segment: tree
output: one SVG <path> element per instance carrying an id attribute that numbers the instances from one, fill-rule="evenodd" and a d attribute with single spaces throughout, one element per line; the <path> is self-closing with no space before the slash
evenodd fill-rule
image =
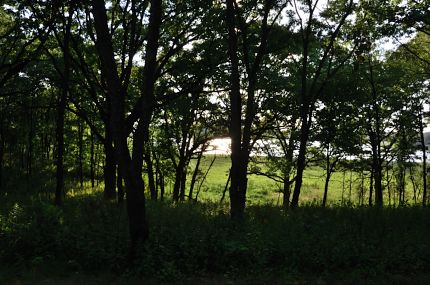
<path id="1" fill-rule="evenodd" d="M 317 148 L 317 156 L 320 156 L 326 173 L 325 178 L 324 190 L 322 206 L 326 206 L 330 180 L 340 161 L 348 157 L 354 157 L 361 153 L 361 137 L 357 109 L 354 105 L 356 104 L 354 96 L 354 91 L 348 91 L 348 87 L 343 84 L 349 84 L 351 75 L 346 71 L 336 76 L 330 81 L 330 85 L 325 91 L 322 97 L 321 103 L 321 107 L 316 110 L 316 122 L 315 126 L 316 130 L 312 137 L 319 145 Z"/>
<path id="2" fill-rule="evenodd" d="M 127 141 L 128 133 L 124 130 L 125 120 L 125 105 L 126 91 L 123 87 L 117 69 L 111 34 L 108 28 L 108 20 L 104 1 L 100 0 L 92 0 L 92 9 L 97 37 L 96 44 L 97 50 L 101 63 L 103 80 L 106 85 L 106 90 L 107 98 L 110 102 L 110 127 L 112 134 L 119 166 L 125 182 L 131 243 L 130 248 L 130 259 L 134 258 L 136 248 L 141 243 L 145 241 L 148 235 L 148 228 L 146 219 L 145 206 L 144 183 L 141 174 L 143 159 L 144 132 L 151 116 L 149 112 L 147 104 L 152 104 L 153 93 L 155 81 L 156 64 L 158 44 L 162 14 L 162 8 L 161 1 L 151 1 L 150 6 L 150 12 L 145 53 L 144 82 L 144 95 L 146 98 L 143 103 L 142 110 L 139 115 L 140 120 L 133 137 L 133 149 L 131 155 L 129 150 Z"/>
<path id="3" fill-rule="evenodd" d="M 299 55 L 300 61 L 300 85 L 299 89 L 300 123 L 300 132 L 299 147 L 296 167 L 297 171 L 291 206 L 296 208 L 298 205 L 301 187 L 303 179 L 303 173 L 305 168 L 307 145 L 316 101 L 321 95 L 328 81 L 345 63 L 352 56 L 351 52 L 345 53 L 341 43 L 341 30 L 347 21 L 348 16 L 352 14 L 354 6 L 353 1 L 340 1 L 330 2 L 325 11 L 320 13 L 319 17 L 322 19 L 318 19 L 317 10 L 318 1 L 306 1 L 302 3 L 294 0 L 293 4 L 296 14 L 297 27 L 301 36 L 302 51 Z M 339 51 L 342 57 L 336 60 L 337 65 L 332 64 L 335 56 Z M 328 24 L 325 26 L 321 24 L 321 20 L 326 18 L 328 23 L 338 23 L 332 25 Z M 318 26 L 322 26 L 325 28 L 318 32 Z M 320 45 L 318 49 L 312 46 L 315 44 Z"/>
<path id="4" fill-rule="evenodd" d="M 252 127 L 256 120 L 257 106 L 255 100 L 255 96 L 258 86 L 258 74 L 266 51 L 269 34 L 272 26 L 269 22 L 271 10 L 275 9 L 275 18 L 271 21 L 275 22 L 286 4 L 280 4 L 275 1 L 264 1 L 261 6 L 257 5 L 256 11 L 258 16 L 257 20 L 258 26 L 254 27 L 251 22 L 245 20 L 254 13 L 253 3 L 241 3 L 242 5 L 233 0 L 226 0 L 226 22 L 228 33 L 228 51 L 230 63 L 230 111 L 229 109 L 230 120 L 229 131 L 231 139 L 231 168 L 230 172 L 231 180 L 231 185 L 229 190 L 231 215 L 232 219 L 241 219 L 243 216 L 246 202 L 247 180 L 247 171 L 251 149 Z M 246 79 L 242 79 L 240 62 L 243 63 Z M 242 97 L 242 87 L 246 93 L 245 99 Z M 256 40 L 251 37 L 256 34 L 260 35 Z M 242 49 L 242 53 L 239 52 L 239 44 Z M 242 55 L 241 62 L 238 58 Z"/>

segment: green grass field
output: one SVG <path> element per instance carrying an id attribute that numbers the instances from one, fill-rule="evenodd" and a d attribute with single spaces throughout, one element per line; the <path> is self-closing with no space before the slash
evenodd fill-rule
<path id="1" fill-rule="evenodd" d="M 345 172 L 339 171 L 333 174 L 329 184 L 328 197 L 328 204 L 349 204 L 360 205 L 360 195 L 363 188 L 364 197 L 363 201 L 366 205 L 368 201 L 369 181 L 368 175 L 362 180 L 358 173 L 349 171 Z M 224 189 L 228 178 L 228 171 L 230 167 L 230 157 L 225 155 L 218 155 L 203 184 L 201 192 L 199 195 L 199 200 L 208 200 L 212 202 L 220 201 Z M 280 192 L 282 185 L 266 177 L 252 174 L 248 176 L 248 193 L 247 191 L 248 204 L 270 204 L 279 205 L 282 201 L 282 195 Z M 323 195 L 325 179 L 325 172 L 323 168 L 316 166 L 311 166 L 305 169 L 300 199 L 300 202 L 306 204 L 311 203 L 316 204 L 321 203 Z M 206 155 L 201 162 L 201 169 L 205 173 L 213 159 L 213 155 Z M 407 180 L 407 196 L 410 203 L 413 203 L 412 187 L 408 178 Z M 387 191 L 385 191 L 385 204 L 389 205 L 393 203 L 395 194 L 392 188 L 391 201 Z M 192 161 L 190 165 L 194 170 L 195 161 Z M 395 184 L 390 187 L 394 188 Z"/>

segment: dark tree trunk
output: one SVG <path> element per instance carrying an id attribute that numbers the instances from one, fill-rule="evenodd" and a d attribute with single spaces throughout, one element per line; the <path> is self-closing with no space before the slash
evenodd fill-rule
<path id="1" fill-rule="evenodd" d="M 330 152 L 330 144 L 327 149 L 326 160 L 326 176 L 324 189 L 324 193 L 322 207 L 325 207 L 326 205 L 328 192 L 329 184 L 331 177 L 334 171 L 336 166 L 339 159 L 339 157 L 335 156 L 335 157 L 332 161 L 331 158 L 332 156 Z"/>
<path id="2" fill-rule="evenodd" d="M 235 21 L 235 15 L 234 0 L 227 0 L 227 9 L 228 43 L 229 55 L 231 64 L 230 79 L 230 124 L 229 129 L 231 141 L 231 184 L 229 192 L 230 196 L 230 211 L 232 219 L 242 219 L 244 213 L 247 181 L 246 172 L 246 166 L 243 150 L 241 144 L 242 135 L 241 124 L 242 104 L 240 90 L 240 83 L 238 51 L 238 38 L 236 32 Z"/>
<path id="3" fill-rule="evenodd" d="M 255 91 L 257 82 L 257 74 L 266 51 L 269 30 L 268 21 L 269 14 L 273 1 L 266 1 L 264 4 L 264 13 L 261 26 L 260 35 L 260 42 L 255 55 L 253 62 L 249 62 L 250 55 L 249 50 L 247 28 L 243 23 L 244 20 L 236 9 L 234 0 L 226 0 L 226 20 L 228 32 L 228 53 L 231 65 L 230 72 L 230 111 L 229 109 L 230 121 L 229 130 L 231 141 L 231 170 L 230 202 L 231 218 L 235 220 L 240 220 L 243 218 L 246 200 L 247 184 L 247 173 L 251 144 L 252 123 L 254 122 L 256 113 Z M 238 45 L 238 38 L 236 22 L 239 22 L 239 28 L 241 32 L 242 42 L 242 54 L 247 76 L 246 101 L 246 109 L 244 115 L 243 125 L 242 122 L 242 113 L 241 80 L 239 70 Z M 243 137 L 242 134 L 242 125 L 243 127 Z M 241 19 L 235 19 L 237 17 Z"/>
<path id="4" fill-rule="evenodd" d="M 122 204 L 124 200 L 125 193 L 123 184 L 123 180 L 121 171 L 119 165 L 117 168 L 117 180 L 118 198 L 118 204 Z"/>
<path id="5" fill-rule="evenodd" d="M 29 114 L 29 126 L 28 141 L 27 160 L 27 168 L 26 166 L 27 173 L 27 177 L 31 176 L 32 172 L 33 151 L 34 145 L 34 129 L 33 116 L 34 118 L 33 111 L 33 102 L 32 102 L 30 107 Z"/>
<path id="6" fill-rule="evenodd" d="M 331 177 L 331 173 L 327 172 L 326 175 L 325 183 L 324 188 L 324 193 L 323 197 L 322 206 L 323 208 L 326 207 L 326 204 L 328 192 L 329 182 Z"/>
<path id="7" fill-rule="evenodd" d="M 122 85 L 117 69 L 111 36 L 109 32 L 105 3 L 103 0 L 93 0 L 93 14 L 97 37 L 96 45 L 101 64 L 102 74 L 106 83 L 108 99 L 110 103 L 110 129 L 112 133 L 118 163 L 125 183 L 126 195 L 126 202 L 129 222 L 130 242 L 130 249 L 129 260 L 133 261 L 136 255 L 136 251 L 139 245 L 145 242 L 149 232 L 146 217 L 144 185 L 142 177 L 143 156 L 145 143 L 149 143 L 144 138 L 149 126 L 152 114 L 154 90 L 158 43 L 162 14 L 162 1 L 151 0 L 150 7 L 149 23 L 146 38 L 145 63 L 143 81 L 143 95 L 145 99 L 137 128 L 133 137 L 133 152 L 131 156 L 127 141 L 128 134 L 125 129 L 125 104 L 126 90 Z"/>
<path id="8" fill-rule="evenodd" d="M 164 177 L 163 173 L 161 169 L 160 162 L 160 157 L 155 154 L 154 152 L 153 156 L 155 159 L 156 178 L 157 185 L 156 190 L 158 193 L 158 187 L 160 190 L 160 199 L 163 200 L 164 198 Z"/>
<path id="9" fill-rule="evenodd" d="M 188 135 L 186 129 L 190 130 L 184 126 L 182 129 L 181 139 L 181 143 L 179 149 L 179 154 L 178 161 L 176 165 L 175 174 L 175 181 L 173 191 L 173 199 L 176 203 L 179 200 L 184 201 L 184 190 L 182 187 L 184 178 L 186 180 L 187 157 Z"/>
<path id="10" fill-rule="evenodd" d="M 291 187 L 292 181 L 290 181 L 290 176 L 293 169 L 294 164 L 293 160 L 294 156 L 295 144 L 295 137 L 294 133 L 296 132 L 295 125 L 296 118 L 294 115 L 291 121 L 294 122 L 291 127 L 291 133 L 288 141 L 288 145 L 286 149 L 284 148 L 286 163 L 286 167 L 284 175 L 283 196 L 283 207 L 285 208 L 289 208 L 290 206 Z M 285 139 L 283 135 L 279 138 L 283 141 L 285 141 Z M 282 132 L 281 129 L 280 132 Z"/>
<path id="11" fill-rule="evenodd" d="M 180 201 L 185 201 L 186 182 L 187 180 L 187 171 L 186 167 L 185 167 L 182 173 L 181 183 L 180 190 Z M 186 165 L 188 164 L 187 162 Z"/>
<path id="12" fill-rule="evenodd" d="M 421 150 L 423 154 L 423 159 L 422 170 L 423 174 L 422 175 L 423 183 L 423 187 L 422 204 L 424 208 L 426 206 L 427 198 L 427 167 L 426 163 L 427 158 L 426 153 L 426 147 L 424 137 L 424 133 L 423 114 L 423 110 L 421 110 L 419 118 L 420 139 L 421 146 Z"/>
<path id="13" fill-rule="evenodd" d="M 67 102 L 67 98 L 69 90 L 70 64 L 69 47 L 71 28 L 72 19 L 73 13 L 69 10 L 69 16 L 66 24 L 64 28 L 63 56 L 64 62 L 64 69 L 62 81 L 62 86 L 60 95 L 58 99 L 57 108 L 56 135 L 57 152 L 56 163 L 56 180 L 55 201 L 54 201 L 56 205 L 60 205 L 63 203 L 64 189 L 64 131 L 65 111 Z"/>
<path id="14" fill-rule="evenodd" d="M 399 164 L 399 168 L 398 172 L 397 181 L 398 185 L 396 186 L 398 187 L 397 189 L 399 197 L 399 205 L 401 205 L 404 203 L 404 199 L 405 195 L 404 196 L 405 188 L 405 172 L 404 165 L 401 161 Z"/>
<path id="15" fill-rule="evenodd" d="M 309 127 L 307 121 L 307 111 L 306 114 L 302 115 L 302 123 L 301 130 L 299 151 L 297 159 L 297 166 L 296 177 L 291 205 L 292 208 L 296 208 L 298 206 L 300 193 L 303 180 L 303 175 L 306 164 L 306 158 L 307 144 L 309 133 Z"/>
<path id="16" fill-rule="evenodd" d="M 155 181 L 153 163 L 151 155 L 151 151 L 148 147 L 146 148 L 145 149 L 145 161 L 147 169 L 148 181 L 149 191 L 150 189 L 151 200 L 157 200 L 158 197 L 156 196 L 158 195 Z"/>
<path id="17" fill-rule="evenodd" d="M 369 204 L 370 208 L 372 205 L 373 199 L 372 201 L 373 197 L 373 192 L 374 184 L 373 186 L 374 180 L 374 167 L 372 167 L 370 175 L 370 179 L 369 194 Z"/>
<path id="18" fill-rule="evenodd" d="M 310 71 L 309 64 L 310 45 L 312 40 L 313 34 L 312 28 L 314 20 L 316 6 L 310 1 L 305 2 L 309 14 L 306 25 L 301 27 L 302 44 L 303 52 L 301 60 L 301 69 L 300 73 L 301 83 L 300 98 L 299 100 L 301 125 L 299 151 L 297 161 L 296 179 L 291 203 L 291 207 L 294 208 L 298 207 L 300 193 L 303 180 L 303 174 L 306 164 L 307 143 L 309 138 L 309 132 L 312 122 L 313 111 L 315 107 L 315 103 L 322 91 L 330 76 L 334 76 L 335 72 L 330 72 L 333 55 L 332 51 L 335 41 L 339 35 L 341 27 L 344 25 L 346 19 L 352 11 L 353 1 L 350 0 L 342 17 L 339 21 L 330 38 L 329 44 L 324 46 L 322 58 L 316 64 L 317 67 L 312 75 Z M 322 80 L 319 87 L 317 87 L 318 83 L 321 79 L 324 67 L 328 65 L 328 71 L 326 78 Z"/>
<path id="19" fill-rule="evenodd" d="M 198 174 L 201 161 L 201 160 L 203 156 L 203 151 L 202 151 L 198 153 L 198 155 L 195 168 L 193 172 L 192 178 L 191 179 L 189 192 L 188 197 L 189 200 L 193 200 L 193 192 L 195 184 L 197 180 L 197 176 Z"/>
<path id="20" fill-rule="evenodd" d="M 415 180 L 414 166 L 415 165 L 411 164 L 409 166 L 409 177 L 411 181 L 413 189 L 413 198 L 415 205 L 417 201 L 417 184 Z"/>
<path id="21" fill-rule="evenodd" d="M 375 195 L 375 205 L 378 207 L 382 207 L 383 205 L 382 178 L 382 169 L 381 162 L 380 158 L 378 158 L 378 162 L 375 169 L 374 179 Z"/>
<path id="22" fill-rule="evenodd" d="M 183 154 L 180 154 L 179 160 L 175 171 L 175 181 L 173 191 L 173 200 L 176 202 L 178 202 L 180 198 L 182 181 L 184 178 L 185 156 L 184 158 Z"/>
<path id="23" fill-rule="evenodd" d="M 161 172 L 159 172 L 159 177 L 160 193 L 160 200 L 164 200 L 165 190 L 165 185 L 164 174 Z"/>
<path id="24" fill-rule="evenodd" d="M 92 130 L 91 129 L 90 144 L 90 171 L 91 187 L 94 188 L 95 186 L 95 152 L 94 147 L 95 149 L 94 142 L 94 135 Z"/>
<path id="25" fill-rule="evenodd" d="M 348 197 L 348 201 L 351 205 L 352 191 L 352 183 L 353 185 L 352 181 L 353 183 L 352 178 L 352 172 L 353 172 L 351 168 L 350 172 L 349 183 L 349 192 Z"/>
<path id="26" fill-rule="evenodd" d="M 84 177 L 83 176 L 83 153 L 84 151 L 83 146 L 84 148 L 83 141 L 83 134 L 84 128 L 82 123 L 80 119 L 78 121 L 78 175 L 81 189 L 82 188 L 83 188 Z"/>
<path id="27" fill-rule="evenodd" d="M 375 203 L 376 207 L 383 207 L 382 177 L 382 168 L 381 145 L 381 135 L 380 116 L 380 112 L 378 103 L 377 92 L 373 74 L 373 68 L 369 58 L 370 84 L 371 82 L 372 95 L 373 103 L 372 101 L 374 115 L 374 119 L 375 125 L 373 134 L 374 136 L 372 144 L 372 154 L 373 158 L 374 168 Z"/>
<path id="28" fill-rule="evenodd" d="M 326 167 L 327 167 L 325 179 L 324 188 L 323 202 L 322 204 L 323 208 L 325 208 L 327 201 L 328 186 L 330 182 L 331 173 L 330 168 L 330 157 L 327 153 L 327 160 Z"/>
<path id="29" fill-rule="evenodd" d="M 327 149 L 326 160 L 326 176 L 324 188 L 324 192 L 322 204 L 322 207 L 325 207 L 326 205 L 328 191 L 329 183 L 331 176 L 331 169 L 330 158 L 329 149 Z"/>
<path id="30" fill-rule="evenodd" d="M 1 122 L 0 120 L 0 193 L 2 192 L 3 184 L 3 174 L 4 156 L 5 142 L 4 138 L 3 119 L 4 118 L 0 118 Z"/>
<path id="31" fill-rule="evenodd" d="M 57 152 L 56 161 L 56 180 L 55 203 L 57 205 L 61 205 L 63 201 L 64 189 L 64 119 L 66 103 L 67 91 L 68 90 L 63 90 L 58 102 L 57 107 L 56 135 Z M 64 89 L 67 87 L 62 87 Z"/>
<path id="32" fill-rule="evenodd" d="M 95 167 L 94 169 L 95 173 L 96 185 L 98 186 L 100 182 L 100 164 L 101 158 L 100 151 L 101 145 L 99 144 L 97 144 L 95 151 Z"/>
<path id="33" fill-rule="evenodd" d="M 297 164 L 296 179 L 291 204 L 292 208 L 296 208 L 298 206 L 300 193 L 303 180 L 303 173 L 305 168 L 305 164 L 307 147 L 307 143 L 309 135 L 310 124 L 311 120 L 308 121 L 310 109 L 310 99 L 309 95 L 307 78 L 308 76 L 308 52 L 309 39 L 311 23 L 308 23 L 307 31 L 302 31 L 303 35 L 303 53 L 301 69 L 301 77 L 300 106 L 300 117 L 301 121 L 300 136 L 299 151 L 297 160 Z M 311 15 L 309 21 L 310 21 L 312 16 Z"/>
<path id="34" fill-rule="evenodd" d="M 23 172 L 25 168 L 25 147 L 21 145 L 20 148 L 20 168 Z"/>
<path id="35" fill-rule="evenodd" d="M 359 201 L 360 199 L 360 205 L 363 206 L 364 204 L 364 172 L 362 169 L 360 172 L 361 181 L 360 190 L 360 196 Z"/>
<path id="36" fill-rule="evenodd" d="M 341 202 L 342 207 L 345 203 L 344 200 L 345 190 L 346 186 L 345 188 L 346 176 L 346 171 L 347 170 L 343 169 L 342 186 Z"/>
<path id="37" fill-rule="evenodd" d="M 115 145 L 115 150 L 122 173 L 124 177 L 127 199 L 126 201 L 129 225 L 130 241 L 129 261 L 134 260 L 138 246 L 145 241 L 148 235 L 148 228 L 146 220 L 144 185 L 141 174 L 141 169 L 132 162 L 127 143 L 127 135 L 124 128 L 125 124 L 125 110 L 124 101 L 125 95 L 117 70 L 111 38 L 108 27 L 108 21 L 106 13 L 105 4 L 103 0 L 93 0 L 93 13 L 97 37 L 97 41 L 96 45 L 101 64 L 103 77 L 107 88 L 108 100 L 110 100 L 110 129 Z"/>
<path id="38" fill-rule="evenodd" d="M 382 170 L 380 149 L 380 145 L 378 142 L 377 136 L 375 133 L 371 133 L 372 138 L 371 136 L 372 156 L 372 173 L 374 185 L 375 195 L 375 205 L 378 207 L 382 207 Z"/>
<path id="39" fill-rule="evenodd" d="M 115 150 L 110 140 L 106 140 L 104 147 L 105 154 L 104 175 L 104 197 L 109 200 L 112 200 L 116 199 L 116 165 L 117 167 L 115 156 Z"/>
<path id="40" fill-rule="evenodd" d="M 386 176 L 387 190 L 388 194 L 389 204 L 391 207 L 391 185 L 390 181 L 389 168 L 390 162 L 387 162 L 386 165 Z"/>
<path id="41" fill-rule="evenodd" d="M 247 170 L 248 160 L 249 154 L 241 152 L 237 155 L 233 156 L 233 151 L 232 154 L 231 180 L 230 189 L 230 198 L 231 216 L 233 219 L 242 220 L 245 208 L 247 187 Z"/>
<path id="42" fill-rule="evenodd" d="M 285 208 L 289 208 L 290 198 L 291 192 L 290 194 L 291 185 L 289 175 L 285 177 L 283 184 L 283 207 Z"/>

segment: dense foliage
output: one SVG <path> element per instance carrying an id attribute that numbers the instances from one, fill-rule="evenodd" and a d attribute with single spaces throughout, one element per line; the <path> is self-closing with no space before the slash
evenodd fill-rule
<path id="1" fill-rule="evenodd" d="M 100 196 L 69 200 L 61 209 L 43 202 L 34 202 L 27 205 L 12 204 L 2 215 L 1 262 L 9 268 L 38 268 L 53 263 L 61 264 L 67 270 L 74 272 L 89 272 L 110 271 L 120 274 L 140 275 L 170 281 L 189 277 L 224 275 L 232 279 L 237 279 L 260 276 L 261 280 L 272 279 L 280 281 L 308 276 L 315 278 L 354 281 L 371 280 L 398 275 L 408 279 L 426 270 L 430 264 L 429 224 L 428 209 L 414 208 L 387 208 L 382 210 L 373 208 L 353 208 L 335 207 L 328 209 L 307 205 L 294 212 L 286 212 L 274 206 L 254 206 L 249 208 L 243 223 L 231 223 L 227 209 L 215 204 L 184 204 L 148 203 L 148 215 L 151 234 L 141 252 L 141 257 L 132 267 L 127 269 L 127 236 L 125 209 L 112 203 L 106 204 Z"/>

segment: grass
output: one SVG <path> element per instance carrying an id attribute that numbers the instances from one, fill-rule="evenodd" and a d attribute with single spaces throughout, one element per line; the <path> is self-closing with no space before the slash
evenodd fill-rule
<path id="1" fill-rule="evenodd" d="M 142 280 L 147 284 L 355 284 L 426 284 L 430 262 L 430 230 L 429 209 L 414 207 L 380 209 L 336 207 L 325 209 L 314 206 L 306 206 L 291 212 L 285 212 L 280 207 L 256 205 L 248 207 L 245 220 L 239 224 L 231 222 L 226 208 L 214 203 L 196 204 L 188 203 L 173 205 L 169 203 L 148 203 L 148 212 L 151 234 L 140 257 L 133 267 L 126 266 L 126 260 L 128 239 L 125 209 L 113 203 L 106 203 L 99 194 L 69 198 L 62 209 L 36 200 L 31 204 L 15 204 L 4 210 L 0 216 L 0 275 L 0 284 L 141 284 Z"/>
<path id="2" fill-rule="evenodd" d="M 361 191 L 361 176 L 357 173 L 348 171 L 344 174 L 341 170 L 333 173 L 329 186 L 327 205 L 352 204 L 359 205 L 359 194 Z M 206 178 L 205 182 L 199 195 L 199 199 L 204 201 L 219 202 L 228 178 L 228 172 L 231 162 L 229 156 L 222 155 L 218 155 Z M 264 176 L 250 175 L 248 177 L 248 193 L 247 191 L 248 204 L 268 204 L 279 205 L 282 201 L 282 195 L 280 192 L 282 185 Z M 305 169 L 303 179 L 300 201 L 303 204 L 316 204 L 321 203 L 323 196 L 325 177 L 324 169 L 318 166 L 310 166 Z M 205 173 L 213 159 L 213 155 L 206 155 L 201 162 L 201 168 Z M 364 198 L 365 205 L 368 200 L 369 179 L 367 172 L 363 182 Z M 412 204 L 412 186 L 408 178 L 407 181 L 407 200 Z M 388 194 L 385 190 L 384 199 L 388 205 Z M 192 160 L 190 169 L 194 169 L 195 162 Z M 420 181 L 420 177 L 416 177 L 416 181 Z M 394 182 L 390 187 L 395 188 Z"/>

